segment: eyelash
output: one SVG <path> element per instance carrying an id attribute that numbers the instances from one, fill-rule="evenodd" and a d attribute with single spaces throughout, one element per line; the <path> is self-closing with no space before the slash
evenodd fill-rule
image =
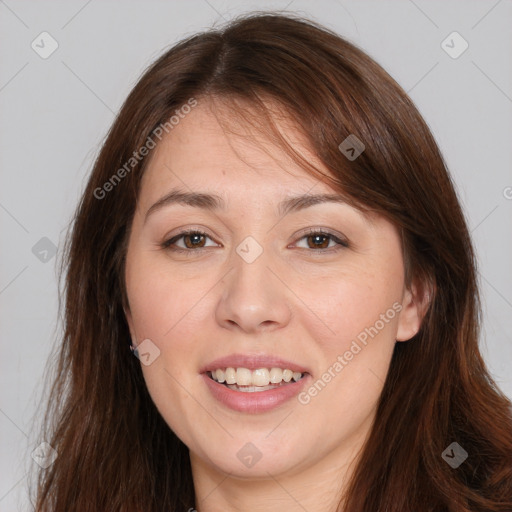
<path id="1" fill-rule="evenodd" d="M 178 247 L 172 247 L 177 241 L 186 236 L 193 235 L 200 235 L 211 239 L 211 237 L 205 232 L 198 229 L 190 229 L 181 232 L 170 239 L 165 241 L 161 244 L 161 248 L 164 249 L 179 253 L 184 253 L 188 255 L 192 255 L 202 249 L 208 248 L 209 247 L 188 248 L 186 249 Z M 335 235 L 321 229 L 314 229 L 312 228 L 302 235 L 299 240 L 313 236 L 319 236 L 328 238 L 338 244 L 338 247 L 316 249 L 308 248 L 310 250 L 318 253 L 333 252 L 341 250 L 349 247 L 348 242 L 339 238 Z"/>

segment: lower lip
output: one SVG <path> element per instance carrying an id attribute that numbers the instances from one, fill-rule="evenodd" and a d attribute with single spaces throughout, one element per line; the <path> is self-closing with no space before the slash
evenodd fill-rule
<path id="1" fill-rule="evenodd" d="M 308 374 L 296 382 L 290 383 L 268 390 L 256 392 L 241 392 L 232 390 L 212 379 L 206 374 L 201 374 L 211 393 L 219 402 L 232 409 L 240 412 L 253 413 L 259 413 L 271 410 L 278 407 L 298 394 L 304 388 L 306 381 L 310 376 Z"/>

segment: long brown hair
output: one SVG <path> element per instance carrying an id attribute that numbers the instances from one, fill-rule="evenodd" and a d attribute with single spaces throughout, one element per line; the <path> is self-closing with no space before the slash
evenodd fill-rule
<path id="1" fill-rule="evenodd" d="M 475 259 L 467 226 L 452 183 L 432 134 L 406 94 L 378 64 L 343 38 L 311 22 L 294 17 L 266 13 L 242 17 L 217 30 L 200 33 L 174 46 L 149 67 L 124 103 L 101 150 L 76 213 L 66 253 L 64 334 L 46 417 L 45 438 L 60 454 L 50 467 L 39 474 L 35 509 L 42 512 L 101 511 L 185 511 L 196 505 L 188 448 L 177 438 L 157 411 L 147 390 L 138 360 L 129 352 L 131 340 L 123 309 L 127 304 L 124 283 L 124 259 L 140 183 L 148 158 L 129 162 L 154 132 L 191 99 L 216 98 L 231 106 L 233 114 L 244 115 L 242 105 L 249 105 L 268 120 L 268 134 L 312 172 L 317 172 L 288 146 L 273 125 L 266 98 L 279 105 L 292 117 L 332 176 L 321 176 L 357 207 L 381 213 L 401 231 L 407 282 L 418 281 L 430 294 L 430 304 L 418 334 L 409 342 L 396 344 L 373 426 L 343 500 L 345 512 L 512 511 L 512 415 L 509 401 L 496 387 L 485 366 L 478 348 L 480 316 Z M 366 147 L 358 158 L 350 162 L 337 146 L 353 133 Z M 455 441 L 469 456 L 458 468 L 452 468 L 441 454 Z M 111 178 L 125 165 L 121 180 Z"/>

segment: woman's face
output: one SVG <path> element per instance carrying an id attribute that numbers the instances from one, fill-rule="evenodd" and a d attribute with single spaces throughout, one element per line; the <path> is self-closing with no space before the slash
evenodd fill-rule
<path id="1" fill-rule="evenodd" d="M 354 456 L 369 431 L 396 340 L 407 340 L 419 330 L 419 320 L 414 298 L 405 286 L 400 237 L 392 224 L 380 216 L 367 217 L 348 204 L 320 196 L 337 193 L 302 169 L 279 149 L 254 136 L 239 137 L 223 131 L 209 105 L 200 103 L 157 146 L 144 176 L 129 241 L 125 273 L 129 303 L 127 314 L 134 345 L 140 344 L 141 367 L 151 396 L 167 424 L 189 448 L 193 467 L 251 478 L 293 474 L 315 468 L 341 469 Z M 296 128 L 279 120 L 280 130 L 313 163 L 325 169 L 303 144 Z"/>

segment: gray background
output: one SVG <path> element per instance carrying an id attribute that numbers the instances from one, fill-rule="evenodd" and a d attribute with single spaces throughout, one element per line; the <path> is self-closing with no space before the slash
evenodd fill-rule
<path id="1" fill-rule="evenodd" d="M 455 180 L 478 253 L 484 309 L 482 351 L 490 369 L 502 389 L 512 398 L 512 266 L 512 170 L 512 67 L 511 50 L 512 2 L 508 1 L 307 1 L 297 0 L 255 2 L 218 0 L 131 2 L 98 1 L 27 2 L 0 0 L 0 170 L 0 223 L 1 227 L 0 308 L 1 355 L 0 360 L 0 511 L 31 510 L 26 494 L 27 472 L 35 465 L 29 454 L 42 441 L 37 432 L 37 409 L 43 387 L 43 371 L 58 332 L 56 265 L 59 256 L 52 257 L 51 247 L 61 248 L 68 223 L 100 145 L 118 109 L 143 69 L 170 45 L 192 33 L 252 9 L 286 9 L 314 18 L 362 47 L 388 70 L 411 96 L 433 130 Z M 42 31 L 48 31 L 60 47 L 45 60 L 30 47 Z M 459 32 L 470 47 L 455 60 L 440 45 L 453 30 Z"/>

